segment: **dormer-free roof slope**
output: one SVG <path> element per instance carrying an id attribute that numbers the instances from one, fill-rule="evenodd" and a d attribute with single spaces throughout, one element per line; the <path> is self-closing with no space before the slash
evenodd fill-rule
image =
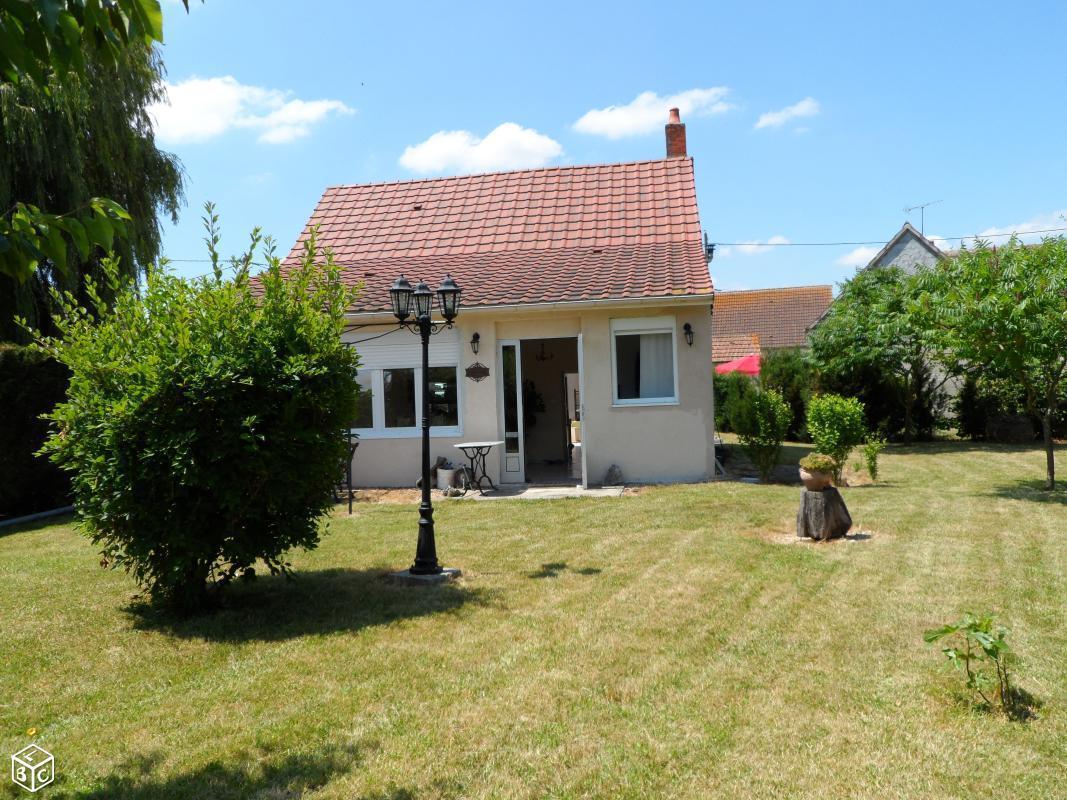
<path id="1" fill-rule="evenodd" d="M 328 187 L 286 262 L 296 260 L 312 227 L 317 225 L 319 246 L 332 249 L 346 279 L 365 286 L 354 312 L 375 312 L 388 310 L 388 287 L 401 272 L 413 282 L 422 278 L 434 288 L 448 272 L 462 288 L 465 307 L 623 299 L 711 295 L 712 287 L 702 245 L 692 158 L 677 157 L 660 160 L 592 166 L 573 166 L 399 182 Z"/>

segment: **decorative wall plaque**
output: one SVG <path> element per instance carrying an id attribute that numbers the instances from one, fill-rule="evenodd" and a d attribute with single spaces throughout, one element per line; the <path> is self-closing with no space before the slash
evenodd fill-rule
<path id="1" fill-rule="evenodd" d="M 466 377 L 471 379 L 476 382 L 480 382 L 489 376 L 490 372 L 487 366 L 479 362 L 475 362 L 468 366 L 465 371 Z"/>

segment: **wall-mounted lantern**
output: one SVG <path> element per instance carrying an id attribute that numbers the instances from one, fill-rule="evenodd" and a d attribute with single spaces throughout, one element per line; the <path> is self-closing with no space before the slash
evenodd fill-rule
<path id="1" fill-rule="evenodd" d="M 480 345 L 480 334 L 477 332 L 475 332 L 472 337 L 470 341 L 470 345 L 472 353 L 476 355 L 478 354 Z"/>
<path id="2" fill-rule="evenodd" d="M 687 345 L 691 347 L 693 345 L 694 337 L 694 333 L 691 324 L 687 322 L 683 327 L 684 334 Z"/>

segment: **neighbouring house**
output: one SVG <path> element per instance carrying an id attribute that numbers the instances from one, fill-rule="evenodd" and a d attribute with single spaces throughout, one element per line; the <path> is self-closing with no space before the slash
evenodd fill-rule
<path id="1" fill-rule="evenodd" d="M 949 253 L 944 252 L 906 221 L 902 227 L 867 264 L 859 268 L 858 273 L 868 270 L 890 268 L 897 268 L 908 274 L 914 274 L 920 270 L 933 266 L 946 258 L 951 257 Z M 808 332 L 819 324 L 829 311 L 830 302 L 822 313 L 808 325 Z"/>
<path id="2" fill-rule="evenodd" d="M 944 259 L 952 257 L 954 253 L 943 251 L 909 223 L 905 222 L 901 228 L 867 264 L 859 269 L 858 273 L 870 270 L 895 268 L 912 275 L 923 269 L 933 267 Z M 932 365 L 931 381 L 950 397 L 954 397 L 959 391 L 963 380 L 947 376 L 939 366 Z M 809 333 L 829 314 L 830 304 L 809 326 Z"/>
<path id="3" fill-rule="evenodd" d="M 348 281 L 364 286 L 345 335 L 361 355 L 360 383 L 372 399 L 353 426 L 361 441 L 352 465 L 356 486 L 412 486 L 420 471 L 421 350 L 417 336 L 396 327 L 387 290 L 398 276 L 436 288 L 448 273 L 463 290 L 456 326 L 430 338 L 431 456 L 466 464 L 455 444 L 470 441 L 501 441 L 486 461 L 490 477 L 498 483 L 549 482 L 600 484 L 613 464 L 628 482 L 698 481 L 713 476 L 713 417 L 710 361 L 712 291 L 697 205 L 693 159 L 686 154 L 685 127 L 672 109 L 665 159 L 593 166 L 574 166 L 327 188 L 286 263 L 296 259 L 312 226 L 318 226 L 319 245 L 332 249 Z"/>
<path id="4" fill-rule="evenodd" d="M 906 222 L 894 237 L 861 269 L 873 269 L 895 267 L 912 274 L 921 269 L 932 266 L 948 256 L 943 251 L 910 224 Z"/>
<path id="5" fill-rule="evenodd" d="M 832 301 L 832 285 L 817 285 L 754 290 L 715 292 L 712 341 L 712 362 L 719 364 L 750 355 L 761 355 L 773 350 L 808 347 L 807 330 L 826 312 Z"/>

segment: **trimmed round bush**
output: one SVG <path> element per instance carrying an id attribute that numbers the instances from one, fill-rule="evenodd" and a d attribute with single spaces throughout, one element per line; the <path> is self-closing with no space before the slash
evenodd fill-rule
<path id="1" fill-rule="evenodd" d="M 53 412 L 54 431 L 46 446 L 54 461 L 72 474 L 75 505 L 88 534 L 109 562 L 130 572 L 155 599 L 182 610 L 196 610 L 207 600 L 209 585 L 222 586 L 260 560 L 272 574 L 289 570 L 284 555 L 292 548 L 312 548 L 319 542 L 321 518 L 331 506 L 331 492 L 347 455 L 346 430 L 358 406 L 357 354 L 341 342 L 345 311 L 353 299 L 331 259 L 318 266 L 312 237 L 301 264 L 282 275 L 278 260 L 268 250 L 269 269 L 253 281 L 247 273 L 252 251 L 237 263 L 235 277 L 225 280 L 218 265 L 212 278 L 182 279 L 159 269 L 150 273 L 143 288 L 117 286 L 113 307 L 94 300 L 93 314 L 67 304 L 57 338 L 40 338 L 39 343 L 71 371 L 69 399 Z M 110 264 L 105 270 L 113 282 L 116 272 Z"/>
<path id="2" fill-rule="evenodd" d="M 867 432 L 866 428 L 863 403 L 856 399 L 833 394 L 814 395 L 809 402 L 807 412 L 807 420 L 808 430 L 817 451 L 830 457 L 835 465 L 834 473 L 835 483 L 840 482 L 841 472 L 849 455 L 854 448 L 863 443 Z"/>
<path id="3" fill-rule="evenodd" d="M 756 467 L 763 482 L 768 481 L 778 463 L 783 443 L 792 421 L 792 411 L 780 393 L 774 390 L 760 389 L 737 397 L 729 407 L 730 419 L 733 428 L 737 433 L 743 450 Z"/>

